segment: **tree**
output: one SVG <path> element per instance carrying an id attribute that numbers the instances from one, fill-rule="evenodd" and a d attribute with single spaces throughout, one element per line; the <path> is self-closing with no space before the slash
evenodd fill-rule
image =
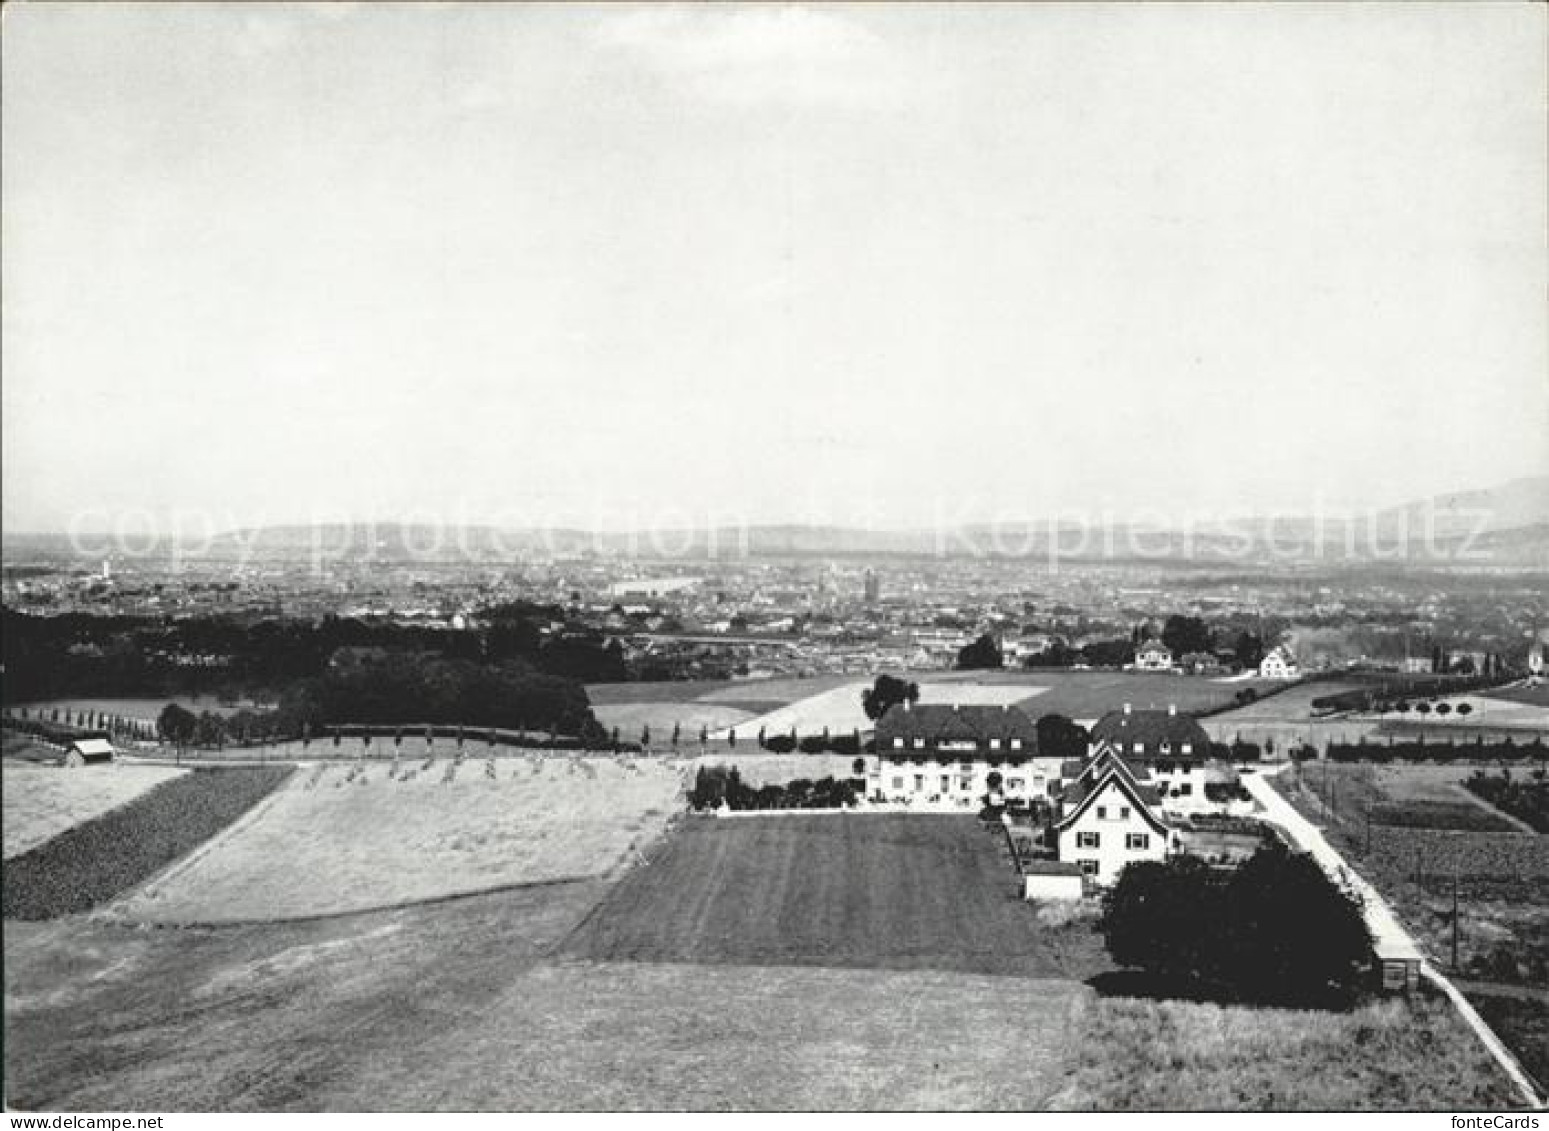
<path id="1" fill-rule="evenodd" d="M 1371 941 L 1359 904 L 1333 884 L 1310 855 L 1290 852 L 1277 842 L 1263 848 L 1233 872 L 1224 877 L 1194 856 L 1129 865 L 1105 898 L 1101 928 L 1111 956 L 1122 965 L 1139 968 L 1168 981 L 1213 989 L 1234 1000 L 1290 1005 L 1321 1006 L 1347 1002 L 1359 992 L 1372 958 Z"/>
<path id="2" fill-rule="evenodd" d="M 1256 668 L 1263 659 L 1264 651 L 1262 639 L 1258 636 L 1245 631 L 1238 634 L 1234 647 L 1234 657 L 1238 665 L 1243 669 Z"/>
<path id="3" fill-rule="evenodd" d="M 920 691 L 917 683 L 909 682 L 887 674 L 878 675 L 872 687 L 862 690 L 862 706 L 868 718 L 874 720 L 881 718 L 890 707 L 902 703 L 912 704 L 918 701 Z"/>
<path id="4" fill-rule="evenodd" d="M 225 742 L 226 734 L 221 717 L 210 711 L 204 711 L 196 720 L 192 736 L 193 744 L 201 747 L 210 748 L 220 747 Z"/>
<path id="5" fill-rule="evenodd" d="M 991 634 L 985 633 L 958 652 L 956 667 L 960 670 L 977 670 L 998 669 L 1004 666 L 1002 651 Z"/>
<path id="6" fill-rule="evenodd" d="M 193 739 L 198 721 L 193 713 L 175 703 L 168 703 L 158 715 L 157 730 L 162 738 L 179 746 L 186 745 Z"/>
<path id="7" fill-rule="evenodd" d="M 1176 657 L 1198 652 L 1210 652 L 1212 648 L 1211 634 L 1207 625 L 1197 617 L 1175 615 L 1168 617 L 1161 634 L 1162 641 Z"/>
<path id="8" fill-rule="evenodd" d="M 1051 713 L 1040 717 L 1036 722 L 1038 752 L 1041 756 L 1069 760 L 1085 758 L 1090 737 L 1087 730 L 1064 715 Z"/>

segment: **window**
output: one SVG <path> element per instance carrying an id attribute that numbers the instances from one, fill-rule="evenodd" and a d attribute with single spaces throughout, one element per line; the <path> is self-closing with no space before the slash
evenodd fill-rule
<path id="1" fill-rule="evenodd" d="M 1188 755 L 1192 753 L 1192 745 L 1193 744 L 1186 742 L 1181 745 L 1181 754 Z"/>
<path id="2" fill-rule="evenodd" d="M 1096 816 L 1098 820 L 1106 819 L 1107 811 L 1105 806 L 1096 806 Z"/>
<path id="3" fill-rule="evenodd" d="M 923 737 L 915 737 L 912 744 L 915 749 L 922 749 L 924 746 L 924 741 Z"/>
<path id="4" fill-rule="evenodd" d="M 1124 807 L 1120 807 L 1119 813 L 1120 819 L 1128 819 L 1131 815 L 1131 809 L 1125 805 Z"/>
<path id="5" fill-rule="evenodd" d="M 992 750 L 997 750 L 1001 749 L 1001 740 L 998 738 L 991 738 L 989 741 L 989 748 Z"/>
<path id="6" fill-rule="evenodd" d="M 973 789 L 972 778 L 964 776 L 960 780 L 960 788 L 965 791 Z"/>
<path id="7" fill-rule="evenodd" d="M 894 737 L 892 744 L 894 749 L 902 749 L 905 745 L 903 737 Z"/>
<path id="8" fill-rule="evenodd" d="M 1138 741 L 1133 743 L 1132 748 L 1132 753 L 1137 755 L 1144 754 L 1144 743 Z"/>
<path id="9" fill-rule="evenodd" d="M 949 791 L 950 787 L 950 776 L 946 774 L 942 774 L 940 777 L 940 790 L 944 793 Z"/>
<path id="10" fill-rule="evenodd" d="M 1077 861 L 1077 863 L 1084 875 L 1095 876 L 1100 872 L 1100 865 L 1099 861 L 1092 859 L 1084 859 Z"/>
<path id="11" fill-rule="evenodd" d="M 923 791 L 924 787 L 924 776 L 917 773 L 914 777 L 914 787 L 915 791 Z"/>
<path id="12" fill-rule="evenodd" d="M 1076 848 L 1096 848 L 1100 847 L 1100 833 L 1091 831 L 1077 832 Z"/>
<path id="13" fill-rule="evenodd" d="M 1010 746 L 1012 750 L 1022 750 L 1022 740 L 1019 738 L 1014 738 L 1010 740 Z"/>
<path id="14" fill-rule="evenodd" d="M 898 776 L 892 777 L 892 788 L 895 790 L 902 790 L 904 787 L 904 779 Z"/>
<path id="15" fill-rule="evenodd" d="M 960 763 L 960 773 L 965 776 L 971 776 L 973 772 L 973 764 L 965 762 L 966 763 Z"/>
<path id="16" fill-rule="evenodd" d="M 1176 786 L 1175 791 L 1175 795 L 1180 796 L 1188 796 L 1192 794 L 1192 785 L 1187 781 Z"/>
<path id="17" fill-rule="evenodd" d="M 1021 778 L 1009 778 L 1006 783 L 1007 788 L 1011 790 L 1022 790 L 1024 786 L 1024 780 Z"/>
<path id="18" fill-rule="evenodd" d="M 1160 754 L 1164 756 L 1171 754 L 1171 744 L 1169 740 L 1164 739 L 1160 745 L 1159 750 Z"/>
<path id="19" fill-rule="evenodd" d="M 1149 834 L 1141 833 L 1131 833 L 1126 835 L 1126 841 L 1125 846 L 1127 850 L 1141 851 L 1149 849 Z"/>

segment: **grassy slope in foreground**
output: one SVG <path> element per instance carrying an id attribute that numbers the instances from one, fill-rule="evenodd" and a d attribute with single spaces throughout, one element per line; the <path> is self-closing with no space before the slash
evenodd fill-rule
<path id="1" fill-rule="evenodd" d="M 1081 1042 L 1071 1059 L 1079 1066 L 1052 1107 L 1077 1110 L 1497 1110 L 1521 1104 L 1509 1081 L 1446 1002 L 1418 995 L 1415 999 L 1379 1002 L 1343 1014 L 1220 1006 L 1190 1002 L 1092 998 L 1072 1024 Z"/>
<path id="2" fill-rule="evenodd" d="M 289 765 L 200 770 L 165 781 L 121 807 L 69 829 L 44 844 L 5 862 L 3 873 L 3 918 L 8 919 L 47 919 L 87 910 L 108 900 L 145 879 L 225 828 L 280 784 L 291 772 Z"/>

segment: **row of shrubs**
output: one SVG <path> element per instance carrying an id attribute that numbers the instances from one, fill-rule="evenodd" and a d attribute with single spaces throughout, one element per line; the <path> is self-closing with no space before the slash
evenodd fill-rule
<path id="1" fill-rule="evenodd" d="M 698 811 L 718 808 L 723 804 L 732 810 L 821 809 L 847 808 L 856 804 L 860 791 L 855 780 L 828 777 L 817 780 L 798 779 L 783 785 L 774 784 L 752 787 L 743 782 L 736 767 L 711 766 L 699 768 L 690 797 L 691 806 Z"/>
<path id="2" fill-rule="evenodd" d="M 125 805 L 69 829 L 45 843 L 5 862 L 0 878 L 4 919 L 41 920 L 82 912 L 103 903 L 139 883 L 229 825 L 283 782 L 292 770 L 287 765 L 196 770 L 161 783 Z"/>
<path id="3" fill-rule="evenodd" d="M 94 738 L 109 738 L 107 730 L 81 727 L 71 724 L 39 719 L 22 718 L 7 715 L 4 720 L 4 729 L 28 735 L 61 746 L 80 740 Z"/>
<path id="4" fill-rule="evenodd" d="M 1549 757 L 1549 746 L 1539 739 L 1518 744 L 1509 737 L 1503 741 L 1486 743 L 1481 735 L 1474 743 L 1426 742 L 1422 737 L 1412 741 L 1367 742 L 1363 739 L 1355 743 L 1330 743 L 1326 750 L 1326 757 L 1337 762 L 1364 762 L 1383 763 L 1393 761 L 1443 762 L 1484 760 L 1489 761 L 1542 761 Z"/>

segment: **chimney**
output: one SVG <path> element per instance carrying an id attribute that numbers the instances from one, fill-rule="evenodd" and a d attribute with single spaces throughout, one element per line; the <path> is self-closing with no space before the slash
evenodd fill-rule
<path id="1" fill-rule="evenodd" d="M 1131 712 L 1131 704 L 1127 702 L 1123 704 L 1123 713 L 1128 716 Z"/>
<path id="2" fill-rule="evenodd" d="M 1176 716 L 1177 713 L 1175 704 L 1169 704 L 1168 712 L 1169 716 Z"/>
<path id="3" fill-rule="evenodd" d="M 909 711 L 911 707 L 911 701 L 907 698 L 903 698 L 902 705 L 905 712 Z"/>

